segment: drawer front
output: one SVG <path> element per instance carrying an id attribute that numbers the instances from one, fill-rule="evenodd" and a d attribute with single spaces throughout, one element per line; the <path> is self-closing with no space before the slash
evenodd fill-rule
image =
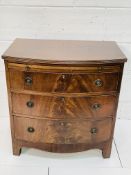
<path id="1" fill-rule="evenodd" d="M 117 99 L 117 96 L 113 95 L 94 96 L 86 97 L 56 97 L 48 96 L 30 95 L 22 94 L 12 93 L 13 114 L 19 114 L 31 116 L 47 118 L 47 117 L 52 118 L 96 118 L 108 117 L 113 116 L 115 111 Z"/>
<path id="2" fill-rule="evenodd" d="M 102 73 L 82 74 L 71 74 L 45 73 L 31 72 L 17 71 L 19 70 L 10 69 L 9 72 L 11 89 L 16 90 L 28 90 L 42 92 L 52 92 L 71 93 L 78 93 L 85 92 L 83 93 L 94 92 L 100 92 L 113 91 L 117 91 L 119 78 L 119 73 Z"/>
<path id="3" fill-rule="evenodd" d="M 47 143 L 64 144 L 68 144 L 85 143 L 90 144 L 102 142 L 107 140 L 110 139 L 111 135 L 112 127 L 112 120 L 111 118 L 105 119 L 107 120 L 97 121 L 93 122 L 84 120 L 67 121 L 61 120 L 40 120 L 25 118 L 18 117 L 14 117 L 15 134 L 15 138 L 21 140 L 23 140 L 36 143 Z"/>

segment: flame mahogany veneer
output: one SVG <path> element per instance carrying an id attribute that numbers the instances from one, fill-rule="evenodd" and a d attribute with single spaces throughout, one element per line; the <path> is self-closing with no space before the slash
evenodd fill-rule
<path id="1" fill-rule="evenodd" d="M 66 153 L 73 152 L 82 151 L 95 148 L 101 149 L 104 158 L 110 157 L 114 129 L 118 102 L 124 64 L 127 60 L 115 42 L 109 41 L 86 41 L 52 40 L 16 39 L 6 52 L 2 56 L 5 62 L 7 83 L 10 115 L 13 151 L 13 155 L 19 155 L 21 151 L 22 147 L 31 147 L 41 149 L 52 152 L 62 152 Z"/>

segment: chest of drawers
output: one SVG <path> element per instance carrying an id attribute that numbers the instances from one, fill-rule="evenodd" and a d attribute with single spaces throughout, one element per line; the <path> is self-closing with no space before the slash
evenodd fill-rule
<path id="1" fill-rule="evenodd" d="M 10 115 L 13 150 L 13 155 L 19 155 L 22 147 L 31 147 L 53 152 L 73 152 L 82 151 L 95 148 L 101 149 L 104 158 L 110 157 L 113 134 L 115 123 L 118 102 L 124 64 L 126 60 L 124 55 L 117 46 L 115 42 L 85 41 L 32 40 L 31 39 L 16 39 L 8 50 L 2 55 L 5 62 L 7 83 Z"/>

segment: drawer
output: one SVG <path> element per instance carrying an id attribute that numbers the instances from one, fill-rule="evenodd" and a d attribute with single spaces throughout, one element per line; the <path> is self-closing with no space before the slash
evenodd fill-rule
<path id="1" fill-rule="evenodd" d="M 92 121 L 84 120 L 73 120 L 69 121 L 65 120 L 52 120 L 34 119 L 17 117 L 15 116 L 14 118 L 15 136 L 16 139 L 37 143 L 46 143 L 65 144 L 86 143 L 92 144 L 102 142 L 107 140 L 110 139 L 112 130 L 112 119 L 110 118 L 104 120 L 91 122 Z"/>
<path id="2" fill-rule="evenodd" d="M 48 92 L 55 93 L 53 92 L 70 93 L 79 93 L 98 92 L 117 91 L 119 78 L 119 73 L 101 73 L 79 74 L 51 73 L 27 72 L 21 71 L 20 71 L 13 69 L 9 69 L 10 83 L 10 85 L 11 89 L 16 90 L 27 90 L 41 92 Z"/>
<path id="3" fill-rule="evenodd" d="M 115 111 L 117 100 L 117 96 L 113 95 L 92 96 L 88 97 L 70 97 L 48 96 L 32 95 L 12 93 L 12 103 L 13 113 L 15 114 L 19 114 L 44 118 L 48 118 L 46 117 L 53 118 L 97 118 L 108 117 L 113 116 Z"/>

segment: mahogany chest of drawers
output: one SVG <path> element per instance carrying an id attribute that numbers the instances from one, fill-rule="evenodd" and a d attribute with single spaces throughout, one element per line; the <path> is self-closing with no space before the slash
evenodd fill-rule
<path id="1" fill-rule="evenodd" d="M 53 152 L 73 152 L 82 151 L 95 148 L 101 149 L 104 158 L 110 157 L 113 134 L 115 124 L 117 108 L 124 64 L 126 60 L 124 55 L 117 46 L 115 42 L 107 41 L 103 42 L 97 41 L 76 41 L 44 40 L 22 39 L 16 39 L 7 51 L 4 53 L 3 58 L 5 62 L 7 83 L 10 114 L 11 128 L 13 147 L 13 155 L 19 155 L 22 147 L 31 147 Z"/>

